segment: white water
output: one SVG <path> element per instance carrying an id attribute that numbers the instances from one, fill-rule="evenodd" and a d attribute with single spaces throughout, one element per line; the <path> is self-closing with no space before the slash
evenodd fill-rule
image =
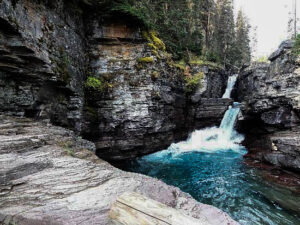
<path id="1" fill-rule="evenodd" d="M 234 151 L 241 152 L 243 148 L 240 144 L 244 139 L 243 135 L 238 134 L 234 129 L 235 124 L 240 110 L 239 103 L 235 102 L 233 106 L 229 106 L 229 108 L 226 112 L 219 127 L 212 127 L 194 131 L 188 139 L 188 140 L 171 145 L 167 150 L 156 153 L 156 157 L 161 157 L 168 153 L 175 154 L 181 154 L 181 153 L 194 151 L 211 153 L 219 151 L 226 151 L 230 150 Z M 229 79 L 226 91 L 223 97 L 225 96 L 230 96 L 232 90 L 236 81 L 237 75 L 232 75 Z"/>
<path id="2" fill-rule="evenodd" d="M 236 82 L 238 75 L 239 74 L 235 74 L 233 75 L 228 78 L 227 87 L 225 92 L 222 97 L 223 98 L 230 98 L 232 90 Z"/>

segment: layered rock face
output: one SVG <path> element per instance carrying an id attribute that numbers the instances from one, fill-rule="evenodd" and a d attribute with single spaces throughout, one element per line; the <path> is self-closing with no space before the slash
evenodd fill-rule
<path id="1" fill-rule="evenodd" d="M 158 48 L 145 37 L 138 24 L 133 20 L 123 15 L 118 17 L 114 15 L 105 19 L 91 9 L 86 11 L 77 4 L 62 0 L 50 1 L 18 1 L 2 0 L 0 4 L 0 49 L 1 53 L 0 62 L 0 110 L 13 115 L 22 115 L 50 120 L 54 124 L 70 128 L 96 143 L 97 153 L 102 158 L 113 160 L 130 158 L 166 148 L 174 141 L 184 139 L 194 129 L 218 124 L 231 101 L 216 99 L 222 96 L 226 85 L 227 75 L 224 71 L 203 66 L 194 66 L 191 70 L 192 75 L 203 71 L 202 87 L 192 96 L 186 94 L 184 88 L 185 84 L 182 71 L 175 67 L 170 57 L 162 48 Z M 105 88 L 88 88 L 86 82 L 89 77 L 98 79 Z"/>
<path id="2" fill-rule="evenodd" d="M 95 145 L 76 136 L 72 131 L 28 119 L 9 117 L 0 115 L 0 210 L 0 224 L 34 225 L 53 224 L 59 225 L 68 224 L 94 224 L 105 225 L 111 224 L 108 217 L 108 212 L 111 206 L 119 196 L 125 192 L 136 192 L 167 205 L 193 217 L 199 219 L 199 224 L 212 224 L 219 225 L 228 224 L 237 225 L 238 223 L 234 221 L 226 214 L 214 207 L 196 202 L 193 198 L 174 187 L 169 186 L 158 180 L 141 175 L 121 171 L 101 160 L 94 155 Z"/>
<path id="3" fill-rule="evenodd" d="M 0 2 L 0 49 L 1 53 L 0 62 L 0 110 L 19 115 L 32 116 L 38 116 L 44 118 L 50 118 L 52 122 L 65 126 L 72 127 L 76 130 L 80 131 L 80 123 L 83 101 L 84 65 L 84 55 L 83 24 L 80 19 L 72 14 L 72 10 L 66 10 L 65 4 L 61 1 L 57 0 L 47 4 L 41 4 L 34 1 L 13 1 L 5 0 Z"/>
<path id="4" fill-rule="evenodd" d="M 299 59 L 291 53 L 292 42 L 288 41 L 282 44 L 279 49 L 270 56 L 271 64 L 258 64 L 246 69 L 239 77 L 237 85 L 238 98 L 243 104 L 242 110 L 244 118 L 240 123 L 241 129 L 246 135 L 246 145 L 249 151 L 248 156 L 263 161 L 285 168 L 300 171 L 300 76 Z"/>
<path id="5" fill-rule="evenodd" d="M 142 39 L 141 34 L 138 30 L 124 27 L 121 23 L 102 27 L 97 20 L 93 22 L 94 28 L 89 37 L 91 43 L 90 52 L 91 56 L 90 65 L 95 76 L 99 78 L 105 78 L 113 88 L 104 93 L 88 92 L 86 104 L 86 126 L 83 130 L 84 137 L 91 138 L 95 142 L 98 156 L 110 160 L 117 160 L 130 158 L 167 148 L 172 142 L 186 138 L 189 132 L 197 127 L 196 120 L 202 125 L 218 123 L 231 101 L 229 100 L 208 99 L 208 97 L 220 97 L 227 75 L 222 71 L 212 71 L 207 68 L 196 68 L 194 74 L 202 71 L 206 74 L 203 80 L 203 85 L 191 99 L 185 92 L 182 72 L 175 68 L 167 54 L 162 50 L 153 55 L 153 49 Z M 151 59 L 151 62 L 143 62 L 143 59 Z M 218 81 L 213 88 L 214 81 Z M 90 122 L 92 117 L 95 123 Z"/>

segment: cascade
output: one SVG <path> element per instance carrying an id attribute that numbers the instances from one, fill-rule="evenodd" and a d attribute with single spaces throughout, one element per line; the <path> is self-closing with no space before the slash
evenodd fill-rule
<path id="1" fill-rule="evenodd" d="M 235 124 L 240 110 L 239 103 L 235 102 L 231 107 L 230 105 L 226 112 L 219 127 L 212 127 L 194 131 L 186 141 L 181 142 L 172 144 L 168 149 L 157 154 L 164 154 L 168 152 L 174 154 L 178 153 L 179 154 L 191 151 L 208 152 L 210 153 L 218 151 L 224 151 L 229 149 L 235 151 L 240 151 L 241 149 L 240 143 L 242 142 L 244 138 L 243 135 L 237 133 L 234 129 Z M 231 94 L 233 88 L 237 79 L 237 75 L 236 74 L 229 77 L 226 90 L 222 98 L 228 98 Z"/>
<path id="2" fill-rule="evenodd" d="M 230 98 L 231 94 L 232 91 L 236 82 L 238 75 L 239 74 L 235 74 L 233 75 L 228 78 L 227 87 L 225 92 L 222 97 L 223 98 Z"/>

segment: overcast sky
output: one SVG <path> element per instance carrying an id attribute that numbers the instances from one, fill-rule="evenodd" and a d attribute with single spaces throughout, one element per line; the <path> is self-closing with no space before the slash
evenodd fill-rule
<path id="1" fill-rule="evenodd" d="M 277 48 L 281 42 L 287 38 L 287 28 L 289 13 L 293 7 L 293 0 L 235 0 L 235 12 L 241 7 L 250 20 L 250 24 L 254 27 L 257 26 L 257 51 L 256 56 L 267 56 Z M 300 0 L 297 0 L 298 15 L 300 15 Z"/>

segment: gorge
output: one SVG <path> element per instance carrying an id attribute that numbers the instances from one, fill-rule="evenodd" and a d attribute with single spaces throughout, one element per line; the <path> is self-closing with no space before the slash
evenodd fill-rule
<path id="1" fill-rule="evenodd" d="M 136 17 L 127 13 L 94 6 L 87 1 L 43 0 L 0 0 L 0 224 L 11 225 L 56 224 L 113 224 L 108 215 L 111 206 L 122 193 L 136 192 L 166 205 L 207 224 L 217 225 L 230 224 L 267 224 L 282 225 L 299 224 L 300 178 L 300 84 L 299 55 L 294 53 L 295 41 L 286 41 L 269 57 L 269 63 L 254 63 L 239 70 L 196 57 L 194 52 L 180 53 L 187 61 L 175 59 L 173 43 L 166 39 L 167 46 L 159 37 L 167 32 L 162 30 L 158 33 L 145 27 Z M 179 39 L 180 48 L 184 48 L 183 42 L 187 42 L 193 35 Z M 190 18 L 191 28 L 198 20 Z"/>
<path id="2" fill-rule="evenodd" d="M 300 199 L 297 192 L 289 192 L 283 188 L 271 182 L 264 181 L 259 170 L 244 165 L 243 156 L 248 152 L 241 144 L 244 139 L 244 137 L 236 132 L 234 128 L 240 109 L 240 104 L 235 102 L 226 112 L 219 127 L 206 128 L 201 130 L 194 131 L 186 141 L 173 144 L 166 150 L 146 156 L 135 160 L 129 161 L 120 167 L 128 171 L 136 172 L 155 177 L 162 180 L 168 184 L 173 185 L 190 194 L 197 200 L 204 203 L 213 205 L 223 210 L 235 219 L 241 224 L 249 225 L 260 224 L 297 224 L 300 218 L 294 210 L 299 212 L 299 208 L 298 203 Z M 230 97 L 232 88 L 236 80 L 237 76 L 233 74 L 229 79 L 226 91 L 223 97 Z M 278 204 L 274 206 L 274 202 Z"/>

